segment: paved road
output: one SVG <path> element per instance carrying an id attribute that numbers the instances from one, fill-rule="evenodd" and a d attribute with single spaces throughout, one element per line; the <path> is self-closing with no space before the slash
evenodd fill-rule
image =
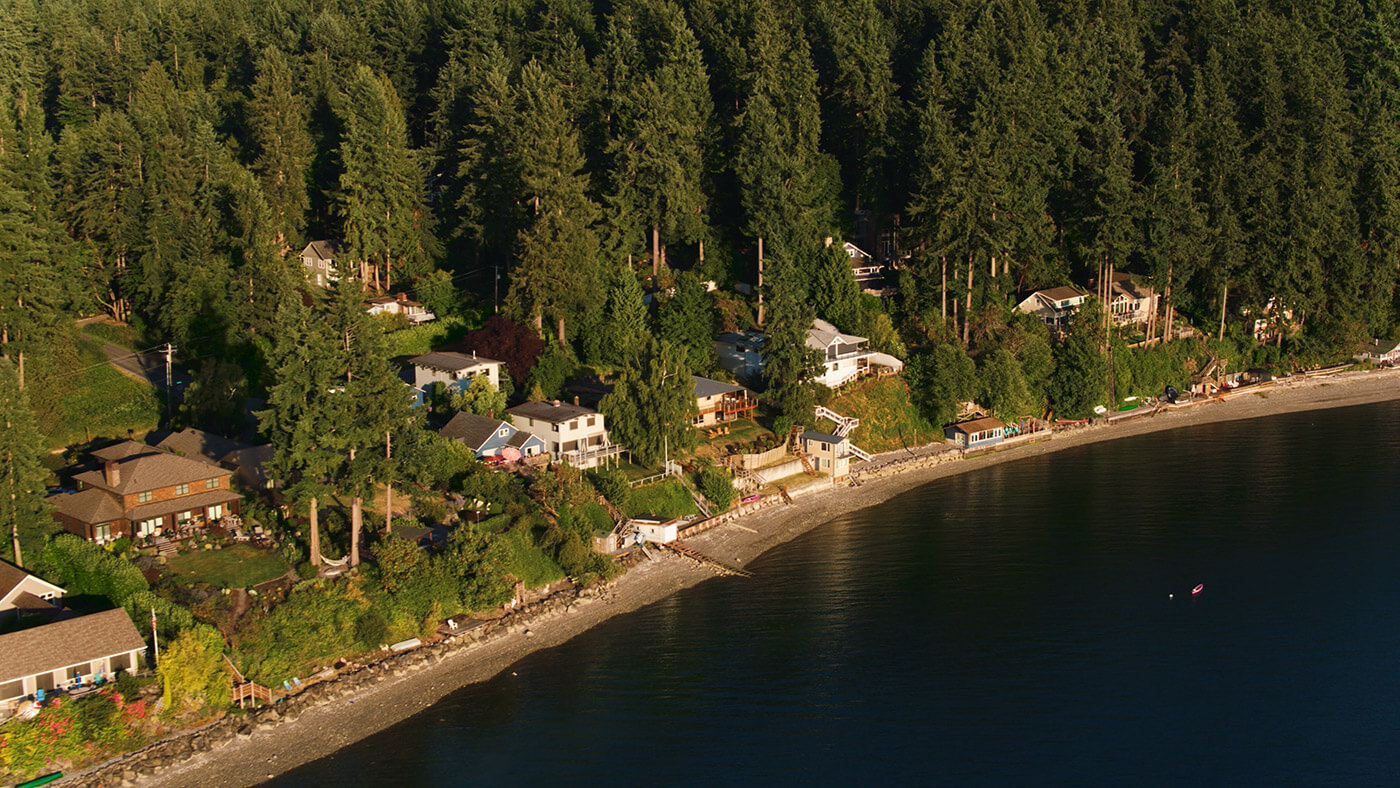
<path id="1" fill-rule="evenodd" d="M 137 353 L 111 342 L 103 342 L 104 354 L 117 370 L 130 377 L 148 383 L 164 392 L 166 380 L 164 354 L 160 352 Z M 180 391 L 189 380 L 189 374 L 177 366 L 173 369 L 172 376 L 175 390 Z"/>

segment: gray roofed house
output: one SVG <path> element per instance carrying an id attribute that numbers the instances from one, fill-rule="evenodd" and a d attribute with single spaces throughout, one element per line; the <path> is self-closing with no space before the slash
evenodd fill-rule
<path id="1" fill-rule="evenodd" d="M 29 628 L 0 636 L 0 716 L 6 716 L 22 698 L 33 696 L 39 688 L 47 691 L 72 686 L 79 682 L 90 683 L 97 672 L 109 677 L 121 670 L 136 670 L 147 645 L 124 609 L 116 609 Z"/>
<path id="2" fill-rule="evenodd" d="M 757 403 L 749 390 L 742 386 L 692 375 L 694 384 L 693 393 L 696 400 L 697 414 L 693 420 L 694 426 L 704 428 L 737 420 L 741 418 L 750 417 L 756 409 Z"/>
<path id="3" fill-rule="evenodd" d="M 423 404 L 432 385 L 441 383 L 454 393 L 463 392 L 477 376 L 484 376 L 493 388 L 499 389 L 502 362 L 482 356 L 457 352 L 437 351 L 414 357 L 409 360 L 414 372 L 415 397 L 418 404 Z"/>
<path id="4" fill-rule="evenodd" d="M 300 257 L 308 279 L 319 287 L 325 288 L 338 279 L 334 263 L 336 251 L 333 244 L 329 241 L 324 240 L 310 241 L 304 248 Z"/>
<path id="5" fill-rule="evenodd" d="M 438 433 L 443 436 L 455 440 L 472 449 L 481 458 L 502 456 L 514 461 L 522 456 L 532 456 L 544 453 L 547 449 L 544 441 L 534 435 L 519 430 L 513 425 L 501 420 L 469 413 L 462 412 L 456 414 Z"/>
<path id="6" fill-rule="evenodd" d="M 620 453 L 620 447 L 612 443 L 606 428 L 604 415 L 588 408 L 556 401 L 551 402 L 531 401 L 508 409 L 516 428 L 540 438 L 552 459 L 566 461 L 577 468 L 591 468 Z"/>
<path id="7" fill-rule="evenodd" d="M 1353 358 L 1358 361 L 1368 361 L 1375 364 L 1393 364 L 1400 359 L 1400 341 L 1375 339 L 1363 347 L 1359 353 L 1355 354 Z"/>
<path id="8" fill-rule="evenodd" d="M 1016 306 L 1021 312 L 1034 315 L 1052 329 L 1062 329 L 1068 326 L 1074 315 L 1087 299 L 1088 293 L 1067 285 L 1032 292 Z"/>

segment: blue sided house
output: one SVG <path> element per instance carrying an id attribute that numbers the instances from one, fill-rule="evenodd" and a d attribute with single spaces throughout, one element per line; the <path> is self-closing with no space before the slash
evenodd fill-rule
<path id="1" fill-rule="evenodd" d="M 993 417 L 985 417 L 951 425 L 945 427 L 945 437 L 964 449 L 972 449 L 994 445 L 1004 441 L 1006 425 Z"/>
<path id="2" fill-rule="evenodd" d="M 440 435 L 457 441 L 471 448 L 479 458 L 501 457 L 509 462 L 545 453 L 546 444 L 536 436 L 518 429 L 511 424 L 498 419 L 463 412 L 457 414 L 439 431 Z"/>

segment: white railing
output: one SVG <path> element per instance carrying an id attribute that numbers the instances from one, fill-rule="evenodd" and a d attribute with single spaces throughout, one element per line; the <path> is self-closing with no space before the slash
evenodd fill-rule
<path id="1" fill-rule="evenodd" d="M 839 437 L 847 437 L 852 430 L 859 426 L 861 419 L 854 417 L 846 417 L 833 411 L 821 405 L 816 405 L 815 414 L 818 418 L 827 418 L 836 424 L 835 434 Z"/>
<path id="2" fill-rule="evenodd" d="M 865 462 L 870 462 L 872 457 L 868 452 L 852 444 L 848 444 L 851 454 Z"/>

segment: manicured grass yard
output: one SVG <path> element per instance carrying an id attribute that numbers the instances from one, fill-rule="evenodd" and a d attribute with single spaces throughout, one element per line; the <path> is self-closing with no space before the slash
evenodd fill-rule
<path id="1" fill-rule="evenodd" d="M 220 587 L 231 588 L 249 587 L 277 577 L 285 573 L 288 567 L 280 555 L 274 552 L 255 548 L 248 545 L 238 544 L 218 550 L 200 550 L 180 553 L 169 560 L 168 566 L 178 577 L 191 582 L 203 582 Z"/>

